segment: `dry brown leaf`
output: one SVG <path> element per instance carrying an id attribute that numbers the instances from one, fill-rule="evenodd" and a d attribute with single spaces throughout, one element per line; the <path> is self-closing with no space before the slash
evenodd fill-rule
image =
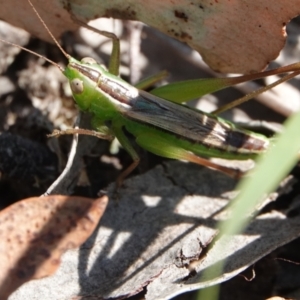
<path id="1" fill-rule="evenodd" d="M 105 209 L 109 199 L 105 196 L 94 201 L 88 198 L 71 196 L 56 196 L 39 197 L 29 198 L 16 203 L 1 211 L 0 216 L 0 234 L 1 238 L 0 259 L 1 272 L 0 279 L 0 298 L 5 299 L 16 289 L 21 285 L 27 281 L 51 275 L 58 267 L 60 263 L 60 257 L 66 250 L 78 247 L 91 235 L 99 221 Z"/>
<path id="2" fill-rule="evenodd" d="M 105 1 L 97 2 L 78 0 L 70 0 L 73 13 L 77 18 L 88 21 L 100 17 L 109 17 L 139 20 L 181 41 L 185 42 L 200 53 L 208 65 L 213 69 L 221 72 L 240 73 L 247 73 L 260 71 L 272 60 L 277 57 L 285 42 L 285 24 L 300 13 L 300 1 L 296 0 L 287 1 L 281 0 L 276 1 L 264 0 L 259 2 L 250 0 L 236 1 L 221 0 L 217 1 L 206 0 L 200 1 L 177 0 L 173 1 L 145 1 L 141 0 L 129 1 Z M 49 41 L 50 37 L 35 16 L 27 1 L 20 1 L 16 0 L 6 1 L 1 0 L 0 18 L 14 25 L 25 29 L 37 36 Z M 67 30 L 73 30 L 78 27 L 71 19 L 69 14 L 59 1 L 35 1 L 34 4 L 53 33 L 57 37 Z"/>
<path id="3" fill-rule="evenodd" d="M 123 299 L 144 290 L 146 300 L 172 299 L 182 293 L 211 286 L 230 279 L 278 247 L 298 237 L 300 232 L 299 199 L 295 198 L 288 209 L 281 211 L 269 208 L 255 218 L 244 233 L 229 238 L 229 244 L 219 240 L 216 244 L 214 238 L 217 233 L 216 224 L 231 214 L 227 209 L 229 202 L 237 194 L 234 190 L 236 181 L 222 174 L 195 165 L 171 161 L 142 175 L 127 179 L 120 191 L 120 199 L 118 203 L 111 201 L 101 221 L 98 232 L 80 248 L 66 253 L 58 270 L 53 276 L 26 283 L 11 296 L 9 300 L 19 300 L 28 299 L 32 300 L 73 299 L 88 299 L 92 297 L 106 299 Z M 223 274 L 213 273 L 213 278 L 203 277 L 203 272 L 220 261 L 224 257 L 228 258 Z M 113 191 L 113 184 L 108 190 L 108 195 Z M 208 246 L 214 246 L 206 253 Z M 277 196 L 273 195 L 271 201 Z"/>

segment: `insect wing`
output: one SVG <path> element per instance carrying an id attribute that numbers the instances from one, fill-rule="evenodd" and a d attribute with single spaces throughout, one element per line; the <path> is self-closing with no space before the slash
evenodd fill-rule
<path id="1" fill-rule="evenodd" d="M 144 91 L 140 91 L 140 95 L 132 104 L 131 109 L 126 111 L 125 113 L 127 117 L 152 125 L 181 136 L 196 142 L 207 143 L 208 139 L 210 144 L 218 145 L 226 141 L 226 135 L 230 128 L 226 123 L 222 124 L 215 119 L 207 116 L 207 115 L 184 106 L 176 104 L 152 95 Z"/>
<path id="2" fill-rule="evenodd" d="M 261 140 L 255 136 L 228 123 L 212 117 L 199 111 L 160 98 L 143 91 L 139 91 L 139 96 L 131 102 L 131 108 L 123 113 L 128 117 L 162 129 L 177 135 L 188 140 L 192 143 L 200 143 L 209 147 L 213 147 L 233 152 L 242 152 L 246 153 L 250 152 L 259 153 L 267 148 L 266 138 Z"/>

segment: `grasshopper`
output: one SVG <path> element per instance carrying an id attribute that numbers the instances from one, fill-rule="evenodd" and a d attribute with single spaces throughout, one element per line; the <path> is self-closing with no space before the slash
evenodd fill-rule
<path id="1" fill-rule="evenodd" d="M 117 187 L 121 185 L 123 181 L 139 164 L 140 158 L 128 138 L 128 133 L 132 135 L 138 145 L 150 152 L 163 157 L 188 161 L 220 171 L 230 176 L 238 178 L 242 175 L 240 171 L 222 166 L 212 162 L 206 158 L 213 157 L 242 160 L 253 158 L 265 152 L 270 146 L 271 142 L 267 137 L 241 128 L 213 114 L 209 114 L 186 106 L 182 104 L 173 102 L 136 88 L 123 80 L 118 75 L 120 50 L 118 38 L 114 34 L 93 28 L 91 29 L 113 40 L 113 48 L 108 71 L 91 58 L 83 58 L 80 62 L 72 57 L 63 50 L 34 7 L 32 3 L 28 0 L 37 16 L 56 44 L 68 60 L 68 65 L 64 68 L 44 57 L 47 61 L 57 66 L 69 81 L 74 100 L 81 111 L 90 113 L 92 117 L 92 125 L 95 131 L 91 131 L 83 129 L 71 129 L 64 131 L 54 131 L 51 136 L 58 136 L 64 134 L 73 134 L 77 133 L 91 135 L 110 140 L 115 137 L 129 154 L 133 160 L 132 164 L 121 173 L 117 180 Z M 275 72 L 267 71 L 258 74 L 238 77 L 239 82 L 268 75 Z M 39 56 L 39 55 L 23 48 L 25 50 Z M 90 29 L 89 25 L 81 24 Z"/>

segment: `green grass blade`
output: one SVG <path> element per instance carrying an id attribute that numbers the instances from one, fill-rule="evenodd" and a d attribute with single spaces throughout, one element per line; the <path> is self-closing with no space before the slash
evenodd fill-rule
<path id="1" fill-rule="evenodd" d="M 172 83 L 151 90 L 151 94 L 158 96 L 176 103 L 182 103 L 193 99 L 198 98 L 204 95 L 212 93 L 225 88 L 233 85 L 234 83 L 231 82 L 230 78 L 206 78 L 202 79 L 190 80 L 180 82 Z"/>
<path id="2" fill-rule="evenodd" d="M 233 200 L 229 208 L 231 211 L 231 218 L 219 225 L 221 236 L 228 236 L 241 233 L 251 220 L 250 215 L 254 211 L 256 206 L 262 201 L 265 196 L 276 189 L 281 181 L 289 172 L 299 159 L 300 141 L 300 112 L 289 118 L 286 122 L 284 131 L 275 138 L 276 142 L 265 155 L 261 156 L 257 161 L 257 166 L 251 175 L 241 181 L 237 188 L 240 192 L 238 196 Z M 218 293 L 219 285 L 211 288 L 199 291 L 198 299 L 203 299 L 214 300 L 218 299 Z M 213 270 L 208 270 L 202 277 L 209 278 L 211 273 L 215 273 L 217 269 L 221 274 L 224 263 L 224 260 L 215 265 Z"/>

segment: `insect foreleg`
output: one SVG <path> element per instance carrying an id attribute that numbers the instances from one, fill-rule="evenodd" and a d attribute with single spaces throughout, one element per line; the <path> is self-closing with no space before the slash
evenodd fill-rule
<path id="1" fill-rule="evenodd" d="M 86 135 L 93 136 L 98 138 L 107 140 L 112 141 L 114 138 L 114 136 L 103 134 L 97 131 L 79 128 L 78 129 L 74 128 L 70 129 L 62 130 L 55 130 L 50 134 L 46 136 L 51 137 L 58 137 L 62 135 L 74 135 L 72 134 Z"/>

